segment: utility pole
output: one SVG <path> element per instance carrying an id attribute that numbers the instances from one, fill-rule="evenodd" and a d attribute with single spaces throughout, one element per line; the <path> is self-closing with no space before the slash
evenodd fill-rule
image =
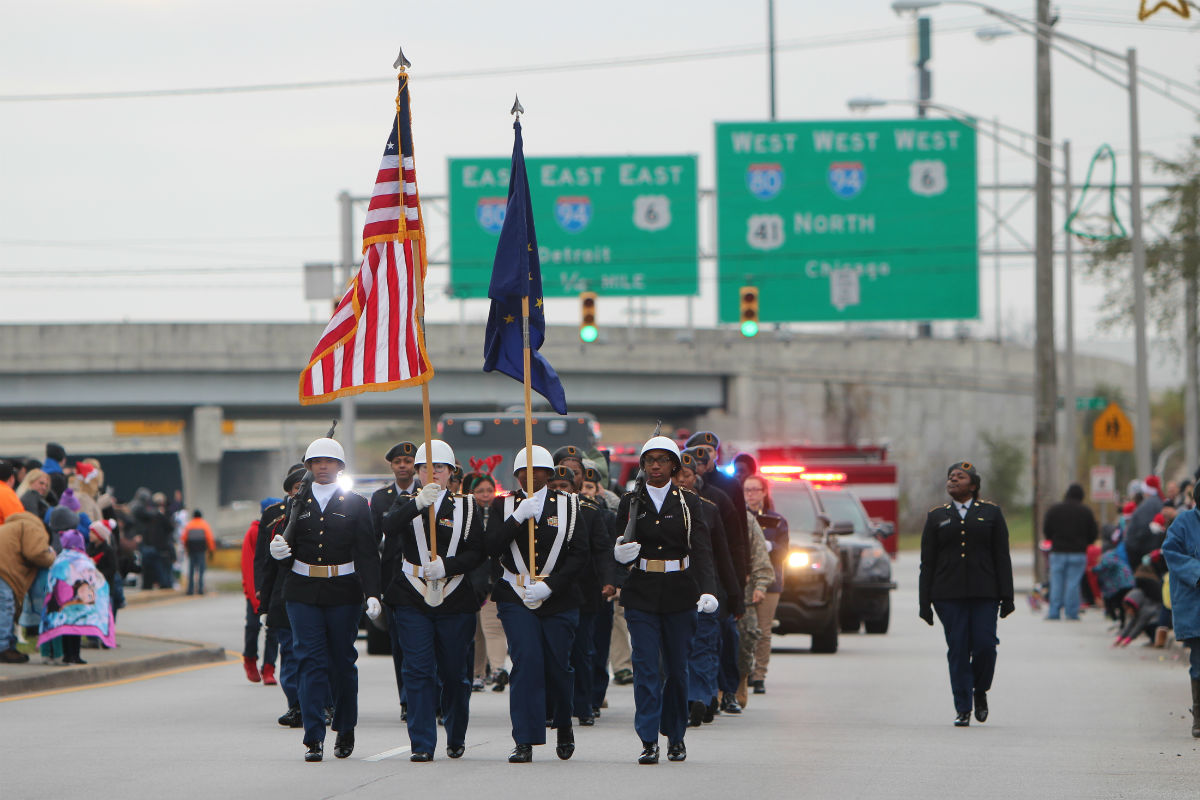
<path id="1" fill-rule="evenodd" d="M 334 296 L 335 305 L 339 302 L 350 279 L 354 261 L 353 234 L 353 202 L 351 196 L 346 190 L 339 194 L 339 212 L 341 235 L 341 257 L 340 282 Z M 351 473 L 355 470 L 356 414 L 356 399 L 354 395 L 346 395 L 341 400 L 341 429 L 339 438 L 346 456 L 346 470 Z"/>
<path id="2" fill-rule="evenodd" d="M 918 92 L 917 116 L 922 119 L 927 117 L 927 104 L 932 98 L 932 78 L 931 73 L 927 65 L 931 57 L 931 18 L 927 16 L 918 16 L 916 20 L 916 43 L 915 64 L 917 70 Z M 932 338 L 932 323 L 927 321 L 917 323 L 917 338 Z"/>
<path id="3" fill-rule="evenodd" d="M 776 67 L 775 34 L 774 0 L 767 0 L 768 24 L 768 55 L 769 59 L 768 70 L 769 114 L 770 121 L 776 121 Z"/>
<path id="4" fill-rule="evenodd" d="M 1038 555 L 1038 529 L 1045 512 L 1056 498 L 1057 462 L 1057 402 L 1058 398 L 1054 336 L 1053 268 L 1052 127 L 1050 0 L 1037 0 L 1036 78 L 1035 103 L 1036 109 L 1035 224 L 1035 415 L 1033 466 L 1034 501 L 1032 546 L 1034 553 L 1035 577 L 1039 582 L 1045 578 L 1044 568 Z"/>
<path id="5" fill-rule="evenodd" d="M 1076 388 L 1075 375 L 1074 303 L 1073 294 L 1073 234 L 1064 230 L 1065 271 L 1064 282 L 1065 329 L 1064 378 L 1064 411 L 1065 425 L 1063 439 L 1065 476 L 1067 484 L 1077 482 L 1077 457 L 1078 413 L 1075 407 Z M 1072 210 L 1072 177 L 1070 140 L 1062 143 L 1064 187 L 1064 214 L 1069 215 Z"/>
<path id="6" fill-rule="evenodd" d="M 1137 54 L 1133 47 L 1127 50 L 1127 72 L 1129 103 L 1131 159 L 1130 164 L 1131 240 L 1134 298 L 1136 401 L 1134 426 L 1135 432 L 1135 459 L 1139 477 L 1149 476 L 1152 468 L 1150 429 L 1150 407 L 1146 334 L 1145 248 L 1143 234 L 1143 222 L 1141 190 L 1140 141 L 1138 98 Z"/>
<path id="7" fill-rule="evenodd" d="M 1200 178 L 1193 178 L 1185 194 L 1183 213 L 1188 233 L 1183 237 L 1184 248 L 1182 259 L 1183 272 L 1185 280 L 1185 369 L 1184 412 L 1185 422 L 1184 451 L 1185 467 L 1189 472 L 1197 468 L 1200 458 L 1198 442 L 1200 435 L 1200 425 L 1197 418 L 1200 400 L 1200 380 L 1198 359 L 1200 355 L 1198 307 L 1200 300 Z"/>

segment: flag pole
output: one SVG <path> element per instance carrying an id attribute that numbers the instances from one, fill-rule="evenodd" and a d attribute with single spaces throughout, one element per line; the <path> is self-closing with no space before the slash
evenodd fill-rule
<path id="1" fill-rule="evenodd" d="M 525 477 L 527 498 L 532 502 L 533 490 L 533 454 L 531 384 L 531 365 L 530 308 L 528 282 L 522 298 L 523 373 L 524 405 L 524 423 L 526 464 Z M 529 571 L 531 580 L 537 580 L 536 546 L 536 520 L 531 517 L 527 522 L 529 542 Z M 525 111 L 519 102 L 519 98 L 515 97 L 511 112 L 519 125 L 520 115 Z"/>
<path id="2" fill-rule="evenodd" d="M 431 482 L 434 480 L 434 467 L 431 443 L 432 439 L 432 430 L 428 380 L 421 383 L 423 428 L 427 474 Z M 416 312 L 418 329 L 422 338 L 425 338 L 424 274 L 425 254 L 421 252 L 420 257 L 415 259 L 414 273 L 417 305 Z M 436 504 L 430 504 L 428 526 L 430 544 L 431 560 L 438 559 L 436 517 L 437 511 Z M 401 48 L 392 68 L 399 69 L 398 79 L 403 83 L 407 81 L 406 70 L 412 63 L 405 57 Z M 397 102 L 397 125 L 399 131 L 400 96 L 398 91 Z M 399 182 L 403 184 L 403 162 L 398 167 Z M 402 214 L 401 224 L 404 218 Z"/>

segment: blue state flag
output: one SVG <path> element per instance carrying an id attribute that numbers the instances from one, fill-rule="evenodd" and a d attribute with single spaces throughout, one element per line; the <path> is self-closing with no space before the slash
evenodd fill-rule
<path id="1" fill-rule="evenodd" d="M 523 382 L 524 378 L 523 352 L 525 344 L 522 322 L 522 298 L 529 297 L 529 347 L 531 351 L 531 387 L 545 398 L 558 414 L 567 414 L 565 394 L 561 381 L 548 360 L 538 352 L 545 339 L 545 325 L 540 268 L 531 200 L 524 159 L 520 121 L 514 121 L 515 137 L 505 215 L 499 238 L 488 295 L 492 302 L 485 337 L 484 372 L 497 371 Z"/>

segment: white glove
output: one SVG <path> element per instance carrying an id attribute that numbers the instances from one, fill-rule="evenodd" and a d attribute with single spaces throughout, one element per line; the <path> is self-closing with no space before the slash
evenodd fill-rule
<path id="1" fill-rule="evenodd" d="M 714 613 L 718 610 L 719 604 L 717 598 L 710 594 L 701 594 L 697 603 L 697 610 L 702 613 Z"/>
<path id="2" fill-rule="evenodd" d="M 625 564 L 632 563 L 638 556 L 642 545 L 638 542 L 623 543 L 619 542 L 613 548 L 614 556 L 618 563 Z"/>
<path id="3" fill-rule="evenodd" d="M 374 597 L 368 597 L 366 604 L 366 614 L 371 620 L 375 620 L 380 616 L 382 609 L 380 601 Z"/>
<path id="4" fill-rule="evenodd" d="M 424 510 L 433 504 L 436 500 L 442 489 L 437 483 L 431 483 L 422 487 L 418 492 L 415 498 L 416 507 L 420 510 Z"/>
<path id="5" fill-rule="evenodd" d="M 512 518 L 519 523 L 531 519 L 536 519 L 541 516 L 542 508 L 542 504 L 537 497 L 523 500 L 516 508 L 513 512 Z"/>
<path id="6" fill-rule="evenodd" d="M 545 600 L 552 594 L 552 590 L 545 581 L 533 581 L 525 586 L 523 599 L 526 604 L 535 604 Z"/>
<path id="7" fill-rule="evenodd" d="M 427 580 L 434 580 L 444 578 L 447 574 L 444 560 L 440 558 L 436 558 L 423 567 L 423 577 Z"/>
<path id="8" fill-rule="evenodd" d="M 282 535 L 276 534 L 270 542 L 269 549 L 271 556 L 277 560 L 284 560 L 292 555 L 292 551 L 289 545 Z"/>

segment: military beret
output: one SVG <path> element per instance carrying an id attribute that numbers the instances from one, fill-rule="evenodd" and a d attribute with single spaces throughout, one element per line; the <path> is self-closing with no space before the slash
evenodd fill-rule
<path id="1" fill-rule="evenodd" d="M 291 470 L 285 478 L 283 484 L 284 491 L 290 493 L 295 484 L 304 478 L 307 471 L 302 464 L 298 469 Z"/>
<path id="2" fill-rule="evenodd" d="M 681 455 L 681 460 L 683 455 L 689 456 L 693 463 L 689 465 L 685 463 L 685 465 L 694 470 L 696 466 L 708 463 L 710 459 L 708 453 L 700 450 L 692 446 L 691 448 L 685 449 Z"/>
<path id="3" fill-rule="evenodd" d="M 602 482 L 600 474 L 594 467 L 586 467 L 583 472 L 583 480 L 592 482 L 598 484 Z"/>
<path id="4" fill-rule="evenodd" d="M 707 446 L 718 450 L 720 446 L 720 439 L 716 434 L 708 431 L 701 431 L 695 433 L 686 441 L 685 446 L 688 448 L 693 448 L 699 446 Z"/>
<path id="5" fill-rule="evenodd" d="M 583 451 L 572 445 L 565 445 L 554 452 L 552 457 L 555 465 L 560 464 L 563 460 L 572 459 L 579 460 L 582 464 L 583 456 Z"/>
<path id="6" fill-rule="evenodd" d="M 947 477 L 955 470 L 961 470 L 966 473 L 977 483 L 980 481 L 980 476 L 975 467 L 971 462 L 961 461 L 950 465 L 947 471 Z"/>
<path id="7" fill-rule="evenodd" d="M 397 444 L 390 448 L 385 455 L 385 460 L 390 462 L 396 458 L 402 456 L 415 457 L 417 449 L 416 445 L 411 442 L 405 441 Z"/>
<path id="8" fill-rule="evenodd" d="M 550 480 L 564 480 L 573 483 L 575 478 L 575 474 L 570 468 L 560 465 L 555 468 L 554 473 Z"/>
<path id="9" fill-rule="evenodd" d="M 696 454 L 690 450 L 684 450 L 680 455 L 680 461 L 681 467 L 694 471 L 697 469 L 697 461 Z"/>

